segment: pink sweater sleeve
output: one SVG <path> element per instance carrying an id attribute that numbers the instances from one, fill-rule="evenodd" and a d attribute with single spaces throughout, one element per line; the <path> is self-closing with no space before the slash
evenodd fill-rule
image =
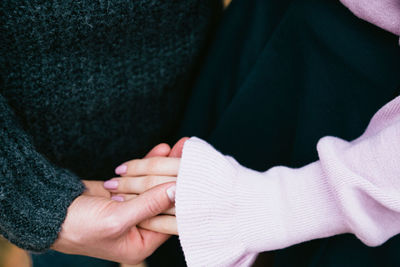
<path id="1" fill-rule="evenodd" d="M 400 0 L 340 0 L 343 4 L 351 10 L 356 16 L 390 32 L 396 35 L 400 36 Z"/>
<path id="2" fill-rule="evenodd" d="M 320 160 L 298 169 L 279 166 L 262 173 L 251 170 L 240 165 L 231 157 L 222 155 L 205 142 L 197 138 L 190 139 L 185 145 L 177 183 L 176 212 L 181 243 L 189 266 L 250 266 L 258 252 L 283 248 L 305 241 L 346 233 L 352 233 L 368 246 L 378 246 L 400 231 L 400 96 L 378 111 L 372 119 L 365 133 L 356 140 L 349 142 L 333 137 L 325 137 L 320 140 L 317 147 Z"/>

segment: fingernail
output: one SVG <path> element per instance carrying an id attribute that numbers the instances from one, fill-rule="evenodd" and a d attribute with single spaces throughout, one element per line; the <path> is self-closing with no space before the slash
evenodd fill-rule
<path id="1" fill-rule="evenodd" d="M 105 182 L 104 183 L 104 188 L 109 189 L 117 189 L 119 184 L 119 182 L 115 180 L 109 180 Z"/>
<path id="2" fill-rule="evenodd" d="M 118 175 L 125 174 L 127 170 L 127 166 L 124 164 L 119 166 L 115 169 L 115 173 Z"/>
<path id="3" fill-rule="evenodd" d="M 167 192 L 167 194 L 169 198 L 172 201 L 170 202 L 175 202 L 176 188 L 175 184 L 174 186 L 169 187 L 166 192 Z"/>
<path id="4" fill-rule="evenodd" d="M 124 201 L 124 198 L 121 196 L 112 196 L 111 199 L 115 201 L 122 202 Z"/>

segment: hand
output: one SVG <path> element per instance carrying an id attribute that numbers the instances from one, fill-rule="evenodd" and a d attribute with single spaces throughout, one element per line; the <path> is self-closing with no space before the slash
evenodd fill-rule
<path id="1" fill-rule="evenodd" d="M 109 191 L 105 189 L 103 185 L 105 181 L 95 180 L 82 180 L 86 188 L 86 191 L 82 194 L 84 195 L 91 196 L 95 196 L 108 198 L 108 199 L 112 197 L 112 195 Z M 168 144 L 159 144 L 150 151 L 146 156 L 146 158 L 150 157 L 159 156 L 167 156 L 171 153 L 171 149 Z M 176 152 L 176 148 L 174 147 L 174 148 Z M 115 200 L 119 200 L 118 198 Z"/>
<path id="2" fill-rule="evenodd" d="M 105 198 L 110 199 L 112 195 L 110 195 L 112 194 L 103 187 L 104 181 L 83 180 L 82 180 L 86 188 L 85 193 L 84 191 L 83 195 L 90 196 L 104 197 Z"/>
<path id="3" fill-rule="evenodd" d="M 75 199 L 68 209 L 67 215 L 58 238 L 52 248 L 63 253 L 84 255 L 119 262 L 130 264 L 136 264 L 152 254 L 154 250 L 169 238 L 169 235 L 154 232 L 136 227 L 138 223 L 155 216 L 172 206 L 174 201 L 175 186 L 174 183 L 170 183 L 157 186 L 147 191 L 136 198 L 125 202 L 119 202 L 104 198 L 85 195 L 82 195 Z"/>
<path id="4" fill-rule="evenodd" d="M 122 178 L 117 177 L 105 182 L 103 190 L 109 190 L 115 200 L 121 201 L 131 199 L 135 197 L 139 194 L 156 185 L 172 181 L 176 181 L 177 172 L 180 166 L 175 166 L 174 175 L 172 176 L 154 176 L 134 177 L 135 172 L 127 171 L 128 165 L 122 164 L 116 168 L 116 174 L 121 175 Z M 149 159 L 153 157 L 152 162 L 156 160 L 155 157 L 163 157 L 168 156 L 172 158 L 181 158 L 184 143 L 190 138 L 184 137 L 177 142 L 171 150 L 167 144 L 160 144 L 153 148 L 143 159 Z M 144 162 L 140 160 L 133 160 L 126 163 L 131 165 L 135 162 Z M 136 168 L 131 166 L 130 170 Z M 166 214 L 172 214 L 171 212 Z M 180 161 L 172 160 L 178 162 Z M 128 174 L 132 173 L 132 175 Z"/>
<path id="5" fill-rule="evenodd" d="M 115 178 L 105 183 L 109 191 L 114 194 L 113 199 L 120 198 L 120 201 L 124 201 L 138 198 L 143 193 L 158 185 L 170 182 L 175 182 L 178 173 L 180 161 L 180 158 L 154 157 L 140 160 L 134 160 L 123 163 L 126 169 L 121 178 Z M 177 230 L 175 217 L 170 215 L 175 215 L 175 209 L 170 209 L 162 213 L 167 215 L 160 215 L 140 223 L 140 226 L 146 229 L 163 233 L 173 234 L 177 234 Z M 113 187 L 108 186 L 110 183 Z"/>
<path id="6" fill-rule="evenodd" d="M 156 146 L 146 157 L 147 160 L 135 160 L 127 162 L 116 169 L 116 173 L 122 175 L 122 177 L 110 180 L 111 182 L 105 183 L 105 187 L 112 193 L 114 199 L 121 201 L 128 200 L 134 198 L 138 195 L 155 186 L 161 184 L 168 182 L 175 181 L 178 173 L 180 159 L 173 159 L 176 157 L 181 157 L 184 144 L 188 139 L 187 137 L 181 139 L 177 142 L 169 153 L 170 158 L 165 166 L 156 167 L 156 161 L 164 159 L 159 157 L 149 158 L 153 156 L 158 156 L 154 152 L 160 145 Z M 169 216 L 157 216 L 141 223 L 140 226 L 146 229 L 171 234 L 177 234 L 177 230 L 175 217 Z M 175 215 L 175 207 L 164 212 L 163 214 L 171 215 Z M 140 174 L 140 172 L 142 168 L 143 174 Z M 173 172 L 168 173 L 168 169 Z M 139 164 L 135 166 L 136 162 Z"/>

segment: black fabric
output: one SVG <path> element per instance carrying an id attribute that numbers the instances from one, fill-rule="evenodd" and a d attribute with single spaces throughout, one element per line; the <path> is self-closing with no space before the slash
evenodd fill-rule
<path id="1" fill-rule="evenodd" d="M 81 1 L 1 0 L 0 6 L 0 233 L 19 247 L 36 252 L 46 251 L 56 239 L 69 205 L 85 189 L 79 179 L 108 179 L 114 176 L 113 169 L 120 163 L 130 159 L 140 157 L 155 144 L 170 139 L 180 120 L 190 81 L 210 27 L 221 11 L 221 2 L 212 0 L 172 1 L 145 0 L 135 1 Z"/>
<path id="2" fill-rule="evenodd" d="M 37 150 L 57 166 L 69 169 L 83 179 L 100 179 L 113 174 L 113 168 L 122 161 L 142 155 L 157 142 L 164 141 L 175 129 L 180 117 L 188 87 L 186 81 L 199 55 L 212 19 L 219 12 L 218 1 L 164 1 L 152 0 L 130 1 L 41 1 L 0 1 L 0 94 L 17 116 L 16 120 L 31 139 Z"/>
<path id="3" fill-rule="evenodd" d="M 322 136 L 331 135 L 350 140 L 362 134 L 372 115 L 380 108 L 400 93 L 400 50 L 397 37 L 357 18 L 337 0 L 258 1 L 234 0 L 223 17 L 222 23 L 215 36 L 215 41 L 199 76 L 188 106 L 181 135 L 198 136 L 204 138 L 225 154 L 232 155 L 245 166 L 262 171 L 276 165 L 298 167 L 317 160 L 316 143 Z M 310 242 L 274 252 L 274 266 L 400 266 L 400 238 L 396 237 L 377 248 L 366 247 L 352 235 L 343 235 Z"/>
<path id="4" fill-rule="evenodd" d="M 120 265 L 119 263 L 111 262 L 89 257 L 82 256 L 76 255 L 69 255 L 61 253 L 54 251 L 47 251 L 46 253 L 38 255 L 35 254 L 31 255 L 32 262 L 34 267 L 94 267 L 119 267 Z"/>

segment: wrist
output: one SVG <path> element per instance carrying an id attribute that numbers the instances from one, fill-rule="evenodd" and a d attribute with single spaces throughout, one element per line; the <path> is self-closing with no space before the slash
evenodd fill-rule
<path id="1" fill-rule="evenodd" d="M 103 187 L 104 181 L 98 181 L 86 180 L 82 180 L 82 181 L 85 186 L 85 190 L 83 194 L 89 196 L 95 196 L 109 198 L 111 197 L 111 193 Z"/>
<path id="2" fill-rule="evenodd" d="M 177 181 L 176 212 L 178 227 L 178 232 L 188 265 L 195 265 L 208 266 L 212 265 L 225 266 L 239 262 L 247 266 L 255 259 L 256 253 L 249 253 L 241 240 L 241 233 L 236 222 L 237 216 L 235 199 L 237 199 L 236 191 L 237 185 L 235 184 L 238 172 L 237 167 L 241 166 L 232 158 L 223 156 L 206 143 L 195 137 L 185 143 L 181 165 Z"/>
<path id="3" fill-rule="evenodd" d="M 74 200 L 68 208 L 65 220 L 61 226 L 61 229 L 59 233 L 57 238 L 51 247 L 51 249 L 67 254 L 79 254 L 79 251 L 76 249 L 81 247 L 80 240 L 81 236 L 76 233 L 71 226 L 71 220 L 74 215 L 77 208 L 79 209 L 79 204 L 82 199 L 87 198 L 87 196 L 81 195 Z"/>
<path id="4" fill-rule="evenodd" d="M 240 238 L 247 250 L 255 252 L 259 252 L 280 249 L 303 242 L 319 238 L 327 237 L 348 232 L 348 228 L 341 213 L 336 200 L 324 178 L 324 174 L 318 161 L 299 169 L 294 169 L 281 166 L 275 167 L 263 173 L 257 172 L 241 167 L 237 176 L 237 197 L 235 201 L 237 209 L 237 217 L 235 221 L 240 233 Z"/>
<path id="5" fill-rule="evenodd" d="M 326 182 L 325 175 L 319 162 L 311 164 L 299 169 L 294 169 L 283 167 L 276 167 L 262 173 L 251 170 L 241 166 L 233 159 L 222 155 L 206 143 L 194 137 L 185 144 L 177 185 L 177 191 L 176 212 L 181 243 L 189 265 L 204 265 L 215 264 L 223 266 L 234 264 L 243 259 L 263 251 L 279 249 L 305 241 L 347 232 L 347 228 L 340 210 L 337 206 L 337 202 Z"/>

